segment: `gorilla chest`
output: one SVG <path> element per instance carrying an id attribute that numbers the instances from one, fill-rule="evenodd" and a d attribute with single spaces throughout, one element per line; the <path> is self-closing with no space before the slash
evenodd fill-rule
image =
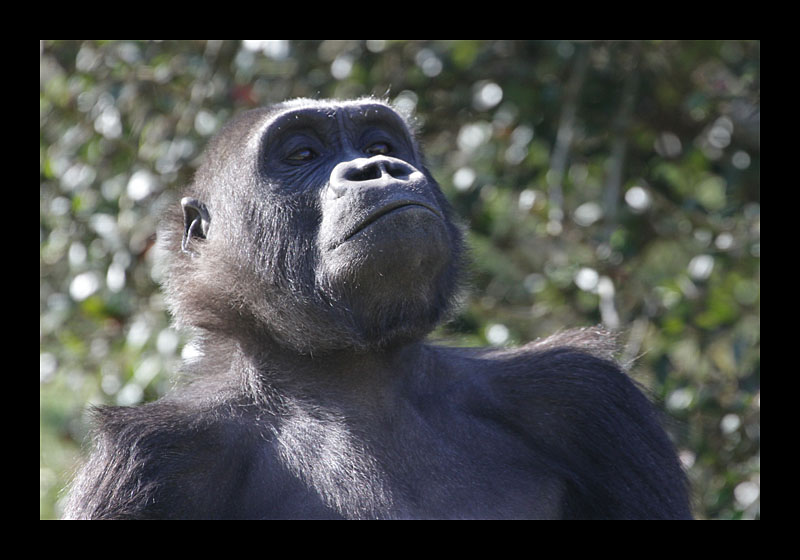
<path id="1" fill-rule="evenodd" d="M 287 421 L 275 431 L 273 452 L 299 488 L 293 499 L 300 515 L 309 508 L 323 507 L 331 516 L 350 518 L 479 518 L 550 518 L 559 516 L 563 489 L 560 481 L 533 468 L 534 461 L 523 447 L 477 422 L 431 420 L 415 416 L 393 421 L 392 425 L 365 433 L 353 428 L 341 419 L 301 416 Z"/>

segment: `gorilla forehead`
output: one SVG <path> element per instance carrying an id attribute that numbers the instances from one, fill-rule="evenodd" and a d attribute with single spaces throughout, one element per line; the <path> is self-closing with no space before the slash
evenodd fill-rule
<path id="1" fill-rule="evenodd" d="M 253 110 L 238 117 L 247 119 L 250 113 L 257 115 L 261 121 L 261 126 L 255 127 L 252 131 L 255 137 L 268 141 L 276 135 L 297 126 L 308 126 L 314 124 L 324 127 L 344 126 L 346 130 L 349 125 L 366 125 L 374 123 L 391 126 L 395 132 L 405 134 L 413 131 L 413 124 L 409 119 L 402 116 L 388 104 L 378 99 L 370 97 L 353 100 L 317 100 L 305 98 L 298 98 L 267 107 Z"/>
<path id="2" fill-rule="evenodd" d="M 400 118 L 399 114 L 387 103 L 382 100 L 370 97 L 347 100 L 324 99 L 320 100 L 305 98 L 298 98 L 282 102 L 264 109 L 270 114 L 274 115 L 296 111 L 314 111 L 330 115 L 334 115 L 341 111 L 352 117 L 357 117 L 361 116 L 368 117 L 373 113 L 383 115 L 391 115 L 395 118 Z"/>

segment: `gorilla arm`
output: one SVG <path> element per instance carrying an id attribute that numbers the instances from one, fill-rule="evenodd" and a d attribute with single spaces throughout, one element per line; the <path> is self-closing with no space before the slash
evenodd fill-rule
<path id="1" fill-rule="evenodd" d="M 486 417 L 524 440 L 547 465 L 546 469 L 565 482 L 562 516 L 568 518 L 607 518 L 630 519 L 691 518 L 688 504 L 686 479 L 672 445 L 662 427 L 652 405 L 621 368 L 607 357 L 610 335 L 594 328 L 567 332 L 510 351 L 498 352 L 490 357 L 497 360 L 495 373 L 490 374 L 490 395 L 496 406 L 486 412 Z"/>

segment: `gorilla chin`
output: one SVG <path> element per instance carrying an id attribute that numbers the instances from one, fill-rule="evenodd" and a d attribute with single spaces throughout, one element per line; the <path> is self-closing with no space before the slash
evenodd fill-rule
<path id="1" fill-rule="evenodd" d="M 452 264 L 451 244 L 443 217 L 438 210 L 418 204 L 403 204 L 385 207 L 360 224 L 356 231 L 335 247 L 322 255 L 322 274 L 321 283 L 326 293 L 353 313 L 353 320 L 368 341 L 393 342 L 413 336 L 424 336 L 439 320 L 443 301 L 447 300 L 452 289 L 446 275 Z"/>

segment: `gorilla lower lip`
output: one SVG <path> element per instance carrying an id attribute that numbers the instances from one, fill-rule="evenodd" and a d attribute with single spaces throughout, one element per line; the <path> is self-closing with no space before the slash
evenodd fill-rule
<path id="1" fill-rule="evenodd" d="M 356 226 L 355 229 L 346 236 L 343 241 L 347 241 L 359 233 L 367 228 L 380 219 L 396 211 L 402 211 L 414 208 L 426 210 L 436 215 L 437 217 L 442 218 L 441 213 L 430 206 L 416 201 L 400 201 L 400 202 L 389 204 L 374 211 L 363 221 Z"/>

